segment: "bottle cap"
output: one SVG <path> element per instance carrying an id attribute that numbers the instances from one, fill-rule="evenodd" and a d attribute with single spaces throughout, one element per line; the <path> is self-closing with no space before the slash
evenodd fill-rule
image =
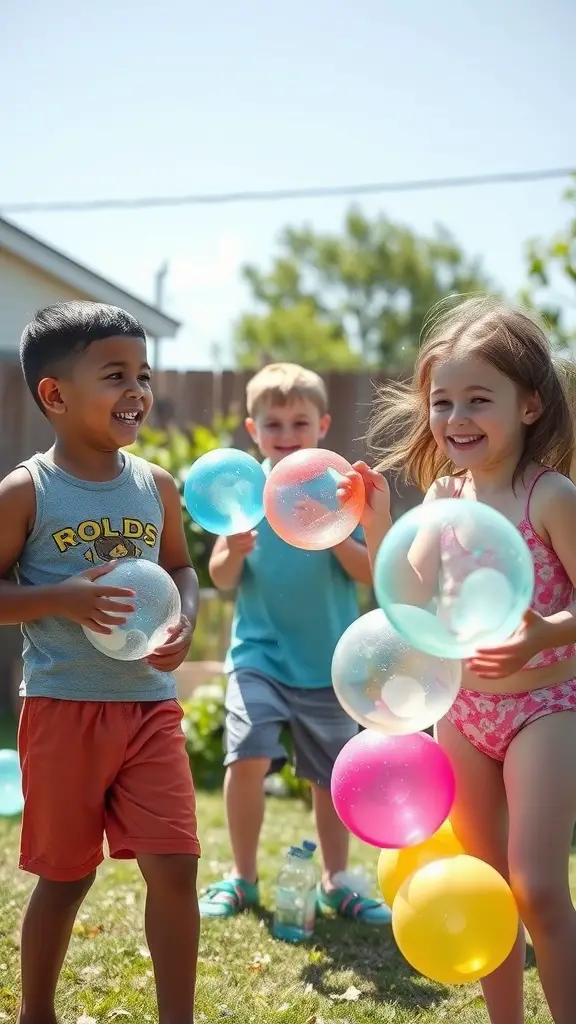
<path id="1" fill-rule="evenodd" d="M 311 852 L 309 853 L 314 853 L 317 848 L 317 844 L 313 841 L 305 840 L 302 844 L 302 848 L 306 851 Z"/>

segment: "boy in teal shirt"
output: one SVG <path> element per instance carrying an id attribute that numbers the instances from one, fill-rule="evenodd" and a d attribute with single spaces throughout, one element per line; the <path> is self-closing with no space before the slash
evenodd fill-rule
<path id="1" fill-rule="evenodd" d="M 231 877 L 210 885 L 199 904 L 204 917 L 227 917 L 259 903 L 257 849 L 264 813 L 264 778 L 287 760 L 280 738 L 283 725 L 291 727 L 296 774 L 311 783 L 316 821 L 323 861 L 323 875 L 318 890 L 318 910 L 374 924 L 388 923 L 391 914 L 383 902 L 363 897 L 346 884 L 349 836 L 334 810 L 329 783 L 336 755 L 359 729 L 339 704 L 331 684 L 332 652 L 345 629 L 359 616 L 356 582 L 372 583 L 366 548 L 355 535 L 328 551 L 303 551 L 283 542 L 264 520 L 254 532 L 217 539 L 210 561 L 210 573 L 216 588 L 226 592 L 238 589 L 226 669 L 229 679 L 226 698 L 226 809 L 234 862 Z M 330 427 L 325 384 L 318 375 L 294 364 L 271 364 L 248 382 L 246 427 L 263 456 L 265 472 L 292 451 L 318 447 Z"/>

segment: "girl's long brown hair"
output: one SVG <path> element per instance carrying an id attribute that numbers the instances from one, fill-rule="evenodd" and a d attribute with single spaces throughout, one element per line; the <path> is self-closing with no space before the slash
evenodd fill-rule
<path id="1" fill-rule="evenodd" d="M 390 382 L 379 389 L 368 435 L 369 444 L 378 457 L 377 469 L 399 471 L 401 477 L 426 491 L 440 475 L 452 475 L 461 472 L 437 447 L 429 428 L 429 402 L 431 373 L 434 363 L 458 349 L 476 355 L 490 363 L 526 394 L 539 393 L 542 403 L 542 414 L 535 423 L 527 428 L 524 449 L 514 475 L 515 481 L 532 461 L 546 465 L 569 477 L 574 450 L 574 417 L 576 413 L 576 369 L 567 360 L 557 365 L 553 358 L 545 333 L 535 319 L 494 299 L 482 297 L 467 299 L 448 309 L 443 305 L 433 310 L 424 327 L 421 345 L 412 380 L 408 383 Z"/>

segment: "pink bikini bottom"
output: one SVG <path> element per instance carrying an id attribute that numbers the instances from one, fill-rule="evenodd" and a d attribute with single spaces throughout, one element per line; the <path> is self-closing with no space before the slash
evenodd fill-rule
<path id="1" fill-rule="evenodd" d="M 496 760 L 503 761 L 508 747 L 520 730 L 537 719 L 561 711 L 576 711 L 576 677 L 564 683 L 515 694 L 491 694 L 465 689 L 460 690 L 446 717 L 476 748 Z"/>

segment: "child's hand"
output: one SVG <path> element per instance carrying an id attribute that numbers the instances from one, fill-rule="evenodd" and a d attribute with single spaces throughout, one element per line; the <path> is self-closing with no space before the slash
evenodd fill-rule
<path id="1" fill-rule="evenodd" d="M 159 671 L 170 672 L 179 667 L 185 660 L 189 650 L 193 633 L 193 628 L 191 622 L 186 616 L 182 615 L 178 625 L 170 629 L 168 640 L 160 647 L 155 650 L 145 661 Z"/>
<path id="2" fill-rule="evenodd" d="M 369 532 L 375 527 L 379 527 L 390 518 L 390 490 L 386 478 L 381 474 L 371 470 L 365 462 L 359 461 L 354 464 L 352 472 L 343 477 L 337 492 L 340 501 L 343 505 L 351 496 L 353 481 L 355 477 L 360 476 L 364 483 L 366 499 L 365 507 L 360 522 L 364 529 Z"/>
<path id="3" fill-rule="evenodd" d="M 257 534 L 256 530 L 251 531 L 230 536 L 226 538 L 227 545 L 230 552 L 235 555 L 245 557 L 254 550 Z"/>
<path id="4" fill-rule="evenodd" d="M 508 677 L 523 669 L 532 658 L 547 646 L 551 646 L 546 619 L 530 609 L 525 615 L 522 624 L 508 640 L 496 647 L 490 648 L 479 648 L 472 657 L 466 660 L 466 667 L 479 678 L 496 680 Z"/>
<path id="5" fill-rule="evenodd" d="M 135 590 L 110 586 L 97 581 L 117 566 L 117 561 L 112 561 L 104 565 L 91 568 L 64 581 L 55 586 L 54 613 L 55 615 L 77 623 L 95 632 L 107 635 L 111 634 L 113 626 L 125 624 L 129 614 L 135 611 L 135 605 L 121 598 L 135 597 Z"/>

